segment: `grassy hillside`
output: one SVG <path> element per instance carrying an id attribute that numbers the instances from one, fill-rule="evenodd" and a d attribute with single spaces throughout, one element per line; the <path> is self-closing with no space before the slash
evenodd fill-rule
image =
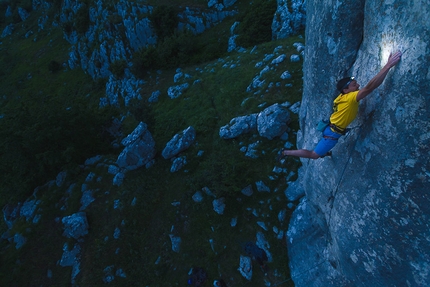
<path id="1" fill-rule="evenodd" d="M 81 245 L 80 268 L 75 282 L 81 286 L 102 286 L 111 272 L 114 276 L 111 286 L 185 286 L 191 267 L 203 267 L 208 273 L 209 281 L 203 286 L 211 286 L 214 279 L 222 278 L 231 286 L 263 286 L 268 283 L 290 286 L 285 238 L 277 239 L 272 227 L 286 231 L 289 217 L 281 224 L 278 219 L 278 212 L 286 208 L 287 202 L 283 192 L 287 186 L 286 176 L 297 170 L 299 163 L 290 159 L 282 165 L 276 161 L 277 153 L 285 143 L 278 138 L 271 141 L 252 133 L 233 140 L 224 140 L 219 137 L 219 128 L 235 117 L 258 112 L 274 103 L 297 102 L 301 98 L 302 76 L 301 63 L 291 63 L 288 59 L 296 51 L 292 44 L 304 40 L 300 37 L 261 44 L 243 53 L 234 52 L 211 62 L 180 68 L 191 77 L 182 81 L 190 83 L 190 88 L 176 100 L 167 97 L 167 88 L 173 85 L 174 70 L 147 73 L 147 84 L 142 87 L 142 101 L 136 101 L 126 110 L 99 110 L 98 99 L 104 96 L 103 81 L 95 83 L 80 70 L 70 70 L 62 64 L 67 62 L 69 46 L 63 39 L 61 28 L 54 28 L 24 37 L 38 18 L 31 19 L 2 41 L 0 57 L 1 69 L 1 146 L 3 151 L 1 167 L 2 176 L 1 205 L 22 203 L 40 185 L 33 197 L 41 201 L 36 210 L 39 220 L 34 223 L 21 217 L 15 223 L 8 235 L 21 234 L 28 240 L 19 250 L 5 239 L 1 241 L 0 285 L 5 286 L 67 286 L 71 282 L 72 268 L 58 265 L 66 242 L 70 250 L 75 244 Z M 120 151 L 110 148 L 111 139 L 103 134 L 103 127 L 120 114 L 125 116 L 123 129 L 126 136 L 141 121 L 147 123 L 156 143 L 158 153 L 151 169 L 142 168 L 128 173 L 122 187 L 112 186 L 112 176 L 107 171 L 107 165 L 114 162 Z M 273 257 L 267 276 L 260 271 L 255 261 L 252 281 L 248 282 L 238 271 L 240 255 L 246 255 L 242 246 L 248 241 L 254 241 L 258 231 L 265 235 Z M 84 183 L 92 190 L 95 199 L 86 210 L 90 232 L 81 243 L 64 237 L 61 218 L 77 212 L 81 206 L 82 188 Z M 171 161 L 161 158 L 161 152 L 169 139 L 190 125 L 197 131 L 197 142 L 182 154 L 187 157 L 187 166 L 175 173 L 170 172 Z M 276 55 L 285 54 L 288 58 L 264 75 L 265 85 L 249 94 L 246 89 L 263 67 L 255 66 L 271 53 L 278 47 Z M 202 204 L 194 202 L 191 196 L 207 187 L 216 198 L 226 198 L 226 210 L 222 216 L 215 213 L 212 206 L 213 197 L 205 194 Z M 256 159 L 246 157 L 240 148 L 260 140 Z M 103 155 L 102 165 L 82 167 L 84 160 L 98 154 Z M 59 188 L 53 182 L 45 184 L 63 170 L 68 171 L 65 183 Z M 180 253 L 172 252 L 170 233 L 182 238 Z M 297 117 L 294 113 L 288 140 L 294 144 Z M 160 101 L 151 104 L 147 101 L 152 91 L 161 90 Z M 256 181 L 263 181 L 272 192 L 256 192 Z M 240 192 L 248 185 L 253 185 L 254 193 L 250 198 Z M 286 69 L 294 76 L 284 81 L 279 77 Z M 281 174 L 272 172 L 275 166 L 286 168 Z M 85 182 L 90 173 L 95 174 L 96 180 Z M 258 225 L 259 221 L 266 223 L 267 232 Z M 231 218 L 237 218 L 237 226 L 231 227 Z M 1 232 L 7 231 L 3 223 Z M 121 232 L 114 236 L 116 228 Z"/>

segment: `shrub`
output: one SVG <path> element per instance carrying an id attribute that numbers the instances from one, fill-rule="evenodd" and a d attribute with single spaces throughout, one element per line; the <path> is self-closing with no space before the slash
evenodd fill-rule
<path id="1" fill-rule="evenodd" d="M 132 70 L 133 74 L 137 76 L 142 78 L 144 77 L 146 72 L 154 70 L 158 68 L 159 59 L 157 58 L 159 57 L 157 49 L 155 46 L 147 46 L 147 47 L 139 49 L 138 51 L 134 53 L 133 58 L 133 66 Z"/>
<path id="2" fill-rule="evenodd" d="M 58 71 L 61 70 L 61 66 L 62 68 L 61 64 L 54 60 L 52 60 L 48 65 L 48 70 L 53 73 L 58 72 Z"/>
<path id="3" fill-rule="evenodd" d="M 124 76 L 125 68 L 127 68 L 127 61 L 124 59 L 120 59 L 115 61 L 110 65 L 110 70 L 115 77 L 117 78 L 121 78 Z"/>
<path id="4" fill-rule="evenodd" d="M 46 96 L 34 95 L 34 99 L 19 100 L 9 103 L 2 111 L 4 115 L 0 122 L 0 148 L 3 154 L 0 166 L 0 182 L 2 182 L 2 196 L 10 196 L 21 197 L 26 192 L 31 192 L 34 187 L 45 183 L 56 176 L 59 171 L 66 167 L 78 166 L 87 158 L 99 154 L 108 153 L 110 149 L 110 139 L 103 131 L 103 126 L 107 125 L 116 112 L 111 108 L 104 110 L 85 104 L 85 99 L 78 99 L 73 103 L 66 104 L 56 96 Z"/>
<path id="5" fill-rule="evenodd" d="M 174 7 L 170 7 L 163 5 L 155 7 L 153 11 L 148 17 L 155 31 L 159 41 L 173 34 L 178 25 L 179 21 L 177 14 L 177 11 Z"/>
<path id="6" fill-rule="evenodd" d="M 262 43 L 271 41 L 272 37 L 272 32 L 271 27 L 277 4 L 275 0 L 257 0 L 252 2 L 244 14 L 241 20 L 239 27 L 239 35 L 237 39 L 238 45 L 245 47 L 253 46 Z"/>
<path id="7" fill-rule="evenodd" d="M 85 33 L 88 29 L 90 24 L 89 13 L 89 9 L 87 5 L 82 5 L 78 10 L 76 14 L 75 24 L 75 28 L 77 32 L 81 34 Z"/>

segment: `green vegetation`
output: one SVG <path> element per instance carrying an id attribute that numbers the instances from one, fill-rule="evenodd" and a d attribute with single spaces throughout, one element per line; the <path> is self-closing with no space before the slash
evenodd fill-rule
<path id="1" fill-rule="evenodd" d="M 64 70 L 61 65 L 67 58 L 67 47 L 59 30 L 50 35 L 55 41 L 50 42 L 48 36 L 34 43 L 31 39 L 11 39 L 9 43 L 3 43 L 0 59 L 3 68 L 1 74 L 2 92 L 0 104 L 2 118 L 0 120 L 0 149 L 3 155 L 0 167 L 0 181 L 2 185 L 0 203 L 1 207 L 7 202 L 20 200 L 29 195 L 36 186 L 43 184 L 55 177 L 59 170 L 81 164 L 83 160 L 97 153 L 108 153 L 110 139 L 104 132 L 104 128 L 118 112 L 111 109 L 102 109 L 98 107 L 99 98 L 103 95 L 104 87 L 99 86 L 80 70 Z"/>
<path id="2" fill-rule="evenodd" d="M 248 47 L 267 42 L 271 40 L 272 34 L 271 27 L 273 19 L 277 6 L 277 0 L 256 0 L 251 3 L 247 8 L 245 13 L 243 13 L 240 20 L 239 31 L 239 36 L 237 39 L 237 44 L 244 47 Z"/>
<path id="3" fill-rule="evenodd" d="M 150 20 L 153 28 L 157 36 L 158 41 L 163 41 L 167 37 L 172 36 L 179 22 L 178 13 L 177 7 L 173 6 L 168 6 L 162 5 L 160 6 L 156 6 L 153 11 L 149 16 L 149 20 Z"/>
<path id="4" fill-rule="evenodd" d="M 89 8 L 88 6 L 84 4 L 78 10 L 76 14 L 76 17 L 74 22 L 75 28 L 78 33 L 83 34 L 88 30 L 90 22 L 89 15 Z"/>
<path id="5" fill-rule="evenodd" d="M 229 28 L 233 24 L 233 19 L 228 19 L 218 27 L 210 29 L 203 34 L 199 35 L 194 35 L 188 31 L 175 31 L 170 35 L 163 38 L 163 40 L 158 42 L 156 46 L 148 46 L 137 51 L 133 56 L 133 71 L 135 75 L 144 78 L 148 72 L 160 69 L 169 69 L 181 66 L 187 66 L 204 63 L 218 58 L 226 54 L 228 44 Z"/>
<path id="6" fill-rule="evenodd" d="M 277 239 L 272 230 L 273 225 L 285 231 L 289 220 L 281 224 L 277 218 L 279 210 L 287 208 L 283 192 L 287 186 L 285 176 L 273 173 L 277 152 L 285 142 L 278 139 L 270 141 L 255 134 L 244 135 L 231 141 L 219 138 L 219 128 L 235 117 L 257 112 L 274 103 L 299 101 L 301 96 L 302 63 L 283 62 L 265 75 L 266 84 L 255 93 L 246 93 L 246 88 L 261 69 L 255 65 L 280 45 L 287 58 L 295 51 L 292 43 L 303 40 L 298 37 L 260 44 L 254 52 L 225 54 L 229 30 L 234 19 L 229 19 L 203 35 L 194 37 L 176 32 L 166 37 L 157 48 L 150 48 L 138 52 L 142 76 L 147 82 L 142 90 L 142 100 L 135 100 L 127 110 L 98 109 L 99 98 L 104 96 L 105 80 L 94 81 L 79 69 L 72 70 L 62 67 L 68 58 L 69 46 L 63 39 L 61 27 L 39 33 L 36 40 L 23 37 L 27 30 L 18 30 L 0 46 L 0 79 L 1 83 L 0 106 L 0 147 L 2 151 L 0 205 L 21 203 L 39 186 L 35 198 L 41 201 L 36 212 L 40 217 L 38 224 L 19 218 L 9 234 L 20 233 L 28 240 L 20 250 L 3 239 L 0 244 L 0 286 L 70 286 L 72 268 L 58 266 L 65 242 L 71 247 L 77 242 L 62 236 L 63 228 L 61 218 L 77 212 L 81 206 L 82 186 L 84 182 L 96 198 L 85 211 L 90 225 L 89 233 L 82 244 L 80 272 L 76 279 L 79 286 L 102 286 L 106 267 L 113 266 L 114 271 L 122 269 L 127 277 L 115 276 L 112 286 L 186 286 L 189 271 L 193 266 L 205 267 L 211 280 L 222 277 L 234 286 L 265 286 L 265 279 L 274 284 L 283 282 L 281 286 L 291 286 L 285 239 Z M 147 123 L 156 143 L 158 153 L 151 169 L 142 168 L 128 173 L 122 187 L 114 186 L 106 166 L 116 161 L 119 151 L 110 148 L 111 139 L 103 131 L 113 117 L 124 115 L 123 127 L 124 135 L 132 131 L 140 121 Z M 255 263 L 252 284 L 243 278 L 237 270 L 245 241 L 255 241 L 256 232 L 262 230 L 256 223 L 263 220 L 269 225 L 269 230 L 264 232 L 273 256 L 268 275 L 264 276 Z M 160 154 L 167 141 L 190 125 L 197 131 L 197 142 L 183 153 L 188 162 L 184 169 L 175 173 L 170 173 L 171 161 L 163 159 Z M 189 76 L 190 88 L 176 100 L 167 97 L 167 89 L 172 86 L 175 69 L 180 66 Z M 225 197 L 227 206 L 223 216 L 213 212 L 212 197 L 205 194 L 202 204 L 194 202 L 191 197 L 206 186 L 217 197 Z M 257 150 L 258 159 L 246 157 L 239 149 L 260 140 Z M 84 160 L 98 154 L 103 154 L 102 165 L 81 168 Z M 169 233 L 182 238 L 181 252 L 172 252 Z M 45 184 L 67 169 L 65 185 Z M 124 71 L 125 63 L 117 60 L 110 69 L 119 78 Z M 262 180 L 271 188 L 271 193 L 256 192 L 255 182 Z M 295 142 L 295 132 L 298 128 L 297 116 L 293 114 L 289 142 Z M 288 172 L 297 170 L 299 161 L 289 159 L 284 165 Z M 154 90 L 161 90 L 159 102 L 150 104 L 147 100 Z M 240 191 L 250 184 L 254 186 L 254 196 L 243 196 Z M 293 76 L 292 80 L 281 80 L 278 76 L 287 69 Z M 181 60 L 177 62 L 162 62 L 157 56 L 166 59 L 173 54 Z M 161 61 L 156 65 L 166 68 L 160 73 L 154 72 L 152 61 Z M 90 171 L 96 175 L 97 180 L 85 182 Z M 239 219 L 236 228 L 229 225 L 232 218 Z M 113 237 L 115 227 L 121 230 L 119 239 Z M 214 250 L 209 243 L 209 238 L 214 241 Z M 201 1 L 188 1 L 202 6 Z M 2 221 L 1 232 L 7 229 Z"/>
<path id="7" fill-rule="evenodd" d="M 125 70 L 127 67 L 127 61 L 124 59 L 120 59 L 122 60 L 117 60 L 112 63 L 111 62 L 110 69 L 113 75 L 117 78 L 121 78 L 124 76 Z"/>

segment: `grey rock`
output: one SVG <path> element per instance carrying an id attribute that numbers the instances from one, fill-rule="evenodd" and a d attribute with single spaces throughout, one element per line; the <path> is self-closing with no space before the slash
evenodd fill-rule
<path id="1" fill-rule="evenodd" d="M 145 123 L 141 122 L 130 135 L 123 139 L 121 143 L 126 147 L 124 149 L 118 157 L 116 164 L 117 164 L 119 168 L 127 170 L 132 170 L 136 169 L 145 165 L 153 159 L 156 153 L 155 148 L 155 142 Z"/>
<path id="2" fill-rule="evenodd" d="M 28 221 L 32 219 L 35 212 L 38 204 L 40 204 L 40 200 L 35 200 L 28 200 L 24 202 L 20 209 L 20 216 L 26 218 L 26 221 Z"/>
<path id="3" fill-rule="evenodd" d="M 77 276 L 80 272 L 80 262 L 81 254 L 80 256 L 81 249 L 79 245 L 77 244 L 74 245 L 73 249 L 69 251 L 67 243 L 66 243 L 63 248 L 63 254 L 61 259 L 59 263 L 61 267 L 62 266 L 65 267 L 71 266 L 72 267 L 71 278 L 71 285 L 74 286 L 76 285 L 76 278 Z"/>
<path id="4" fill-rule="evenodd" d="M 111 174 L 115 175 L 116 174 L 120 172 L 120 168 L 114 165 L 109 165 L 108 168 L 108 173 Z"/>
<path id="5" fill-rule="evenodd" d="M 169 234 L 170 240 L 171 238 L 172 249 L 174 252 L 179 253 L 180 251 L 181 241 L 182 241 L 180 237 L 178 236 L 172 235 L 174 234 Z"/>
<path id="6" fill-rule="evenodd" d="M 171 167 L 170 172 L 176 172 L 183 168 L 187 163 L 186 158 L 185 156 L 181 156 L 174 159 Z"/>
<path id="7" fill-rule="evenodd" d="M 187 83 L 185 83 L 183 84 L 169 87 L 167 92 L 169 97 L 172 99 L 178 98 L 178 97 L 182 95 L 184 91 L 185 91 L 189 88 L 189 84 Z"/>
<path id="8" fill-rule="evenodd" d="M 20 249 L 27 241 L 27 239 L 22 235 L 18 233 L 16 233 L 13 238 L 14 243 L 16 244 L 15 247 L 16 249 Z"/>
<path id="9" fill-rule="evenodd" d="M 251 281 L 252 277 L 252 262 L 250 257 L 246 256 L 240 255 L 240 260 L 239 267 L 238 269 L 242 276 L 249 281 Z"/>
<path id="10" fill-rule="evenodd" d="M 69 250 L 68 245 L 66 242 L 63 247 L 63 252 L 62 257 L 59 262 L 59 266 L 65 267 L 72 266 L 76 264 L 80 261 L 80 257 L 81 247 L 77 244 L 75 244 L 72 250 Z"/>
<path id="11" fill-rule="evenodd" d="M 238 1 L 236 0 L 223 0 L 223 5 L 228 8 L 229 7 L 233 5 Z"/>
<path id="12" fill-rule="evenodd" d="M 243 189 L 242 189 L 241 193 L 249 197 L 250 196 L 253 194 L 253 190 L 252 185 L 248 185 L 248 186 Z"/>
<path id="13" fill-rule="evenodd" d="M 233 228 L 234 227 L 237 225 L 237 217 L 235 217 L 231 219 L 230 224 Z"/>
<path id="14" fill-rule="evenodd" d="M 272 60 L 271 64 L 273 65 L 277 65 L 281 63 L 286 59 L 286 55 L 284 54 L 283 54 L 279 56 L 273 60 Z"/>
<path id="15" fill-rule="evenodd" d="M 279 211 L 278 215 L 278 219 L 280 223 L 283 223 L 285 221 L 286 217 L 286 209 L 283 209 Z"/>
<path id="16" fill-rule="evenodd" d="M 262 181 L 259 181 L 255 183 L 256 185 L 257 190 L 260 192 L 270 192 L 270 188 Z"/>
<path id="17" fill-rule="evenodd" d="M 292 106 L 288 109 L 292 112 L 296 114 L 298 114 L 300 111 L 301 102 L 296 102 L 295 104 L 291 105 Z"/>
<path id="18" fill-rule="evenodd" d="M 221 138 L 226 139 L 230 139 L 238 137 L 238 136 L 246 133 L 255 132 L 257 131 L 257 115 L 259 114 L 252 114 L 250 115 L 237 117 L 232 119 L 228 124 L 220 128 L 219 134 Z"/>
<path id="19" fill-rule="evenodd" d="M 93 196 L 93 191 L 91 190 L 85 190 L 84 192 L 83 190 L 82 196 L 80 200 L 81 206 L 80 211 L 82 211 L 86 209 L 91 203 L 95 201 L 95 199 Z"/>
<path id="20" fill-rule="evenodd" d="M 258 231 L 256 235 L 257 240 L 256 241 L 256 245 L 260 248 L 264 250 L 267 256 L 268 260 L 268 262 L 272 262 L 273 260 L 273 258 L 269 250 L 270 249 L 270 245 L 262 232 Z"/>
<path id="21" fill-rule="evenodd" d="M 266 231 L 268 230 L 267 226 L 266 226 L 265 222 L 259 221 L 257 221 L 257 223 L 260 227 Z"/>
<path id="22" fill-rule="evenodd" d="M 85 212 L 79 212 L 62 218 L 62 222 L 64 226 L 64 230 L 63 235 L 69 238 L 72 238 L 77 239 L 84 236 L 89 233 L 88 232 L 88 224 L 86 214 Z"/>
<path id="23" fill-rule="evenodd" d="M 258 141 L 254 143 L 250 143 L 247 147 L 245 152 L 245 156 L 252 158 L 258 158 L 258 154 L 257 146 L 262 142 Z"/>
<path id="24" fill-rule="evenodd" d="M 117 173 L 116 173 L 113 179 L 113 185 L 117 186 L 121 186 L 125 178 L 125 174 L 123 172 L 119 172 Z"/>
<path id="25" fill-rule="evenodd" d="M 297 52 L 301 53 L 302 52 L 305 50 L 305 45 L 299 42 L 297 42 L 292 45 L 295 47 L 296 47 Z"/>
<path id="26" fill-rule="evenodd" d="M 1 38 L 4 38 L 11 35 L 13 32 L 14 28 L 14 24 L 10 23 L 12 24 L 7 25 L 4 29 L 1 35 Z"/>
<path id="27" fill-rule="evenodd" d="M 24 21 L 31 15 L 27 12 L 28 11 L 20 7 L 18 9 L 18 13 L 22 21 Z"/>
<path id="28" fill-rule="evenodd" d="M 257 129 L 260 135 L 267 138 L 271 140 L 272 139 L 283 134 L 288 128 L 287 124 L 290 118 L 290 114 L 288 110 L 282 106 L 278 104 L 274 104 L 260 112 L 257 118 Z"/>
<path id="29" fill-rule="evenodd" d="M 292 76 L 289 71 L 286 71 L 282 73 L 280 77 L 281 77 L 281 79 L 285 80 L 293 78 L 292 77 Z"/>
<path id="30" fill-rule="evenodd" d="M 103 270 L 104 273 L 103 280 L 104 283 L 108 283 L 108 284 L 114 281 L 115 278 L 114 273 L 114 265 L 109 265 L 111 266 L 108 266 L 104 269 Z"/>
<path id="31" fill-rule="evenodd" d="M 60 172 L 57 176 L 56 179 L 56 183 L 57 187 L 60 187 L 64 184 L 66 176 L 67 176 L 67 172 L 63 171 L 64 172 Z"/>
<path id="32" fill-rule="evenodd" d="M 10 5 L 8 5 L 6 10 L 5 15 L 6 18 L 11 17 L 12 17 L 13 14 L 12 9 Z"/>
<path id="33" fill-rule="evenodd" d="M 305 196 L 305 191 L 303 187 L 298 180 L 290 183 L 285 191 L 285 194 L 288 200 L 291 201 L 295 201 Z"/>
<path id="34" fill-rule="evenodd" d="M 115 275 L 119 277 L 126 278 L 127 276 L 125 272 L 124 273 L 123 269 L 119 268 L 121 269 L 117 269 L 115 273 Z"/>
<path id="35" fill-rule="evenodd" d="M 203 187 L 202 190 L 203 192 L 209 196 L 216 198 L 215 194 L 207 187 Z"/>
<path id="36" fill-rule="evenodd" d="M 213 208 L 215 212 L 221 215 L 224 213 L 225 207 L 225 199 L 223 196 L 222 198 L 216 199 L 213 200 L 212 205 L 213 203 Z"/>
<path id="37" fill-rule="evenodd" d="M 188 128 L 184 130 L 180 133 L 175 135 L 166 145 L 162 152 L 162 156 L 166 159 L 169 159 L 175 156 L 181 152 L 187 149 L 194 143 L 196 135 L 196 133 L 195 129 L 191 126 L 188 127 Z"/>
<path id="38" fill-rule="evenodd" d="M 18 203 L 17 206 L 12 206 L 11 204 L 7 204 L 2 208 L 3 214 L 3 218 L 5 222 L 9 229 L 13 226 L 13 222 L 20 216 L 21 203 Z"/>
<path id="39" fill-rule="evenodd" d="M 192 197 L 192 198 L 195 202 L 199 203 L 203 201 L 203 197 L 201 192 L 199 191 L 197 191 Z"/>
<path id="40" fill-rule="evenodd" d="M 278 0 L 277 10 L 273 19 L 272 26 L 272 39 L 281 39 L 286 38 L 293 34 L 295 34 L 305 27 L 306 19 L 306 0 Z"/>
<path id="41" fill-rule="evenodd" d="M 114 231 L 113 237 L 115 238 L 113 239 L 119 239 L 121 232 L 119 228 L 117 226 Z"/>
<path id="42" fill-rule="evenodd" d="M 96 155 L 98 156 L 95 156 L 86 160 L 85 161 L 85 165 L 88 166 L 92 166 L 96 164 L 102 160 L 103 158 L 104 157 L 100 155 Z"/>
<path id="43" fill-rule="evenodd" d="M 294 54 L 290 56 L 290 61 L 293 62 L 299 62 L 300 60 L 300 56 L 295 54 Z"/>
<path id="44" fill-rule="evenodd" d="M 162 93 L 158 90 L 153 92 L 148 100 L 148 102 L 153 103 L 158 102 L 159 97 L 161 94 Z"/>

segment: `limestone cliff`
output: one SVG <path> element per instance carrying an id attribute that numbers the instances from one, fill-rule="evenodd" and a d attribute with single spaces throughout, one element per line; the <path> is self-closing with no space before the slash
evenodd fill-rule
<path id="1" fill-rule="evenodd" d="M 345 76 L 354 75 L 363 87 L 379 70 L 386 61 L 390 51 L 405 51 L 402 60 L 388 75 L 384 83 L 361 103 L 358 118 L 350 126 L 355 127 L 333 150 L 333 156 L 315 160 L 302 160 L 303 166 L 299 180 L 306 193 L 291 220 L 288 235 L 289 252 L 292 277 L 297 286 L 430 286 L 430 167 L 429 163 L 430 139 L 430 31 L 430 7 L 428 1 L 385 0 L 381 1 L 364 1 L 314 0 L 307 2 L 306 45 L 304 71 L 304 90 L 300 116 L 301 130 L 298 134 L 298 148 L 313 149 L 321 136 L 316 130 L 316 123 L 330 114 L 332 101 L 337 94 L 335 90 L 336 81 Z"/>

